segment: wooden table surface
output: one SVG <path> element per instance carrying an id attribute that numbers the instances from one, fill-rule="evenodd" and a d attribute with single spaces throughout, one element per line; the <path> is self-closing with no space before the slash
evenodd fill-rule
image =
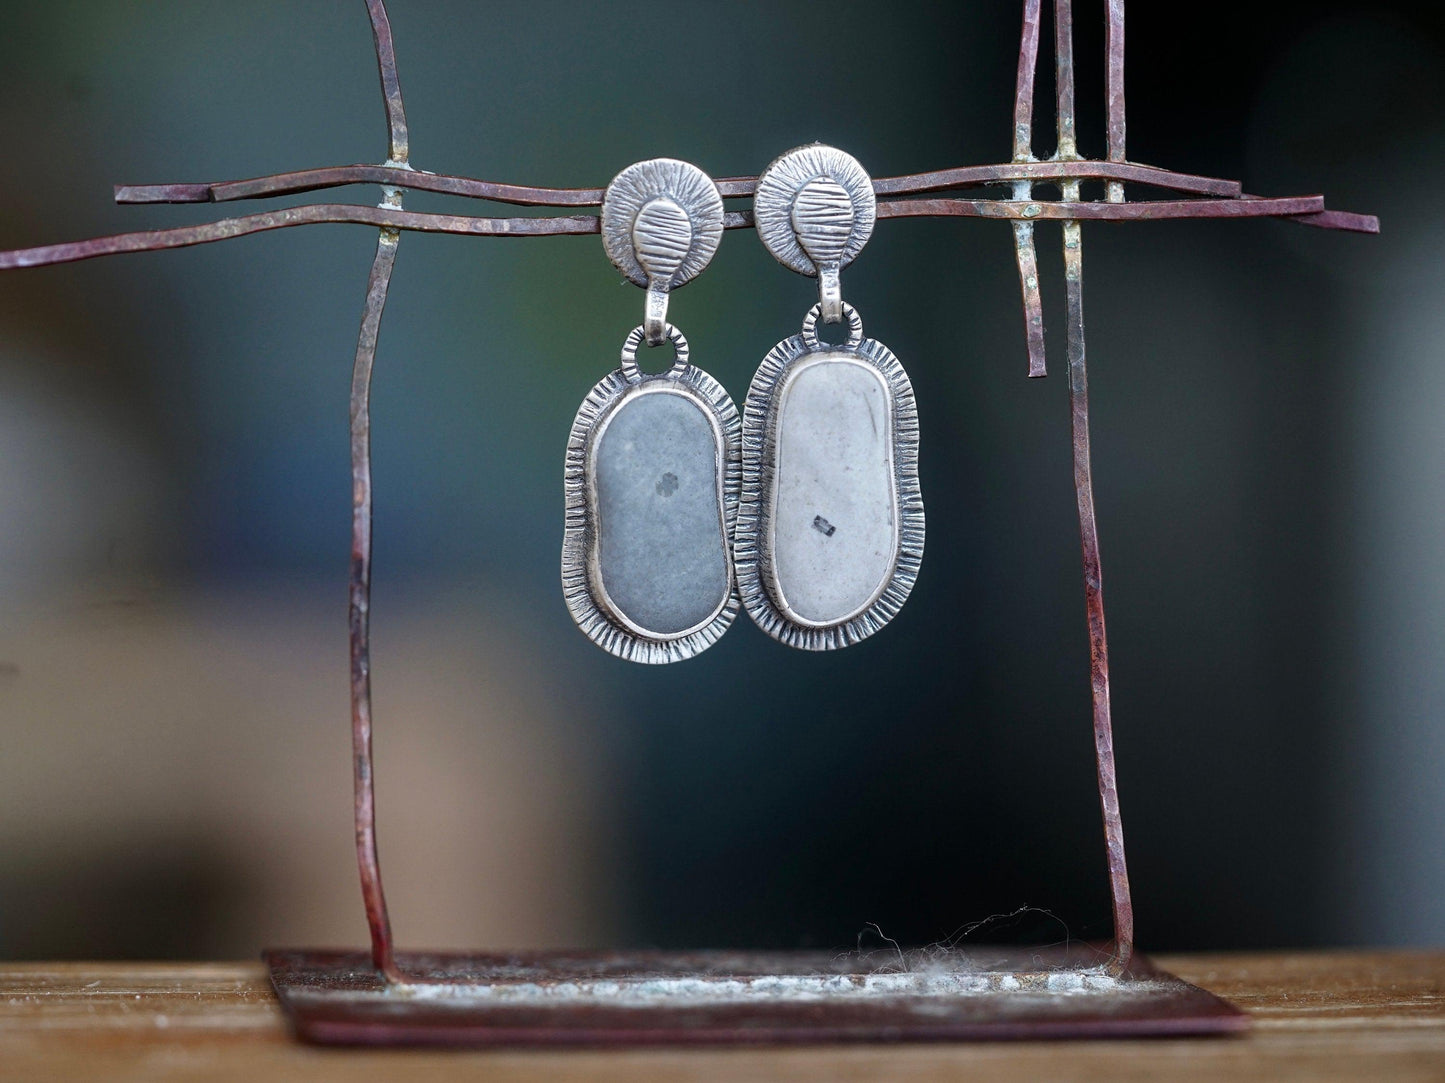
<path id="1" fill-rule="evenodd" d="M 1340 953 L 1160 956 L 1159 965 L 1248 1009 L 1255 1023 L 1247 1036 L 1214 1039 L 750 1049 L 441 1052 L 328 1050 L 300 1046 L 291 1040 L 259 963 L 173 964 L 99 963 L 0 964 L 0 1080 L 304 1080 L 356 1083 L 369 1080 L 606 1081 L 667 1080 L 800 1081 L 1011 1079 L 1445 1080 L 1445 953 Z"/>

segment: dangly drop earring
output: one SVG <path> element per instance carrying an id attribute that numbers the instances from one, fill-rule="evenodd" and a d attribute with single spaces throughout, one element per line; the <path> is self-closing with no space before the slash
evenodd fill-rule
<path id="1" fill-rule="evenodd" d="M 735 567 L 743 603 L 756 623 L 775 639 L 804 650 L 826 650 L 851 645 L 875 633 L 896 615 L 913 588 L 924 548 L 924 515 L 917 470 L 918 422 L 912 386 L 902 366 L 886 345 L 864 337 L 858 311 L 842 301 L 839 272 L 860 253 L 877 219 L 872 181 L 856 160 L 831 146 L 813 145 L 792 150 L 774 161 L 759 178 L 754 203 L 757 232 L 772 255 L 791 270 L 818 278 L 820 301 L 807 313 L 801 333 L 777 344 L 764 359 L 753 380 L 744 406 L 742 495 L 734 538 Z M 848 340 L 836 345 L 818 340 L 818 322 L 847 322 Z"/>
<path id="2" fill-rule="evenodd" d="M 730 547 L 740 488 L 739 413 L 723 387 L 691 362 L 688 342 L 666 319 L 669 293 L 701 272 L 716 252 L 723 230 L 723 203 L 715 183 L 693 164 L 662 158 L 634 164 L 615 177 L 605 193 L 600 219 L 606 254 L 630 281 L 647 289 L 644 323 L 626 336 L 619 367 L 591 389 L 576 416 L 567 445 L 565 468 L 566 514 L 562 561 L 563 590 L 572 617 L 592 640 L 616 656 L 640 663 L 666 663 L 690 658 L 718 640 L 740 609 Z M 640 372 L 636 353 L 644 340 L 651 346 L 670 340 L 677 355 L 671 368 L 655 375 Z"/>

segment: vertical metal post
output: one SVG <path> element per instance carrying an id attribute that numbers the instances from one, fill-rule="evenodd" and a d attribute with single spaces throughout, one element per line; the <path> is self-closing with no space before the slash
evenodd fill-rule
<path id="1" fill-rule="evenodd" d="M 1116 969 L 1126 968 L 1133 952 L 1133 914 L 1117 788 L 1110 707 L 1108 661 L 1099 544 L 1092 487 L 1087 373 L 1083 310 L 1081 224 L 1076 220 L 1066 220 L 1063 231 L 1067 300 L 1067 342 L 1073 451 L 1073 471 L 1080 528 L 1090 652 L 1091 697 L 1097 776 L 1104 827 L 1113 915 Z M 1074 85 L 1071 0 L 1055 0 L 1059 160 L 1077 159 L 1074 123 Z M 1062 198 L 1066 201 L 1080 200 L 1080 180 L 1073 178 L 1064 180 Z"/>
<path id="2" fill-rule="evenodd" d="M 1025 220 L 1013 222 L 1016 260 L 1018 266 L 1026 326 L 1029 378 L 1046 376 L 1044 331 L 1033 222 Z M 1013 161 L 1022 163 L 1034 161 L 1031 146 L 1031 134 L 1036 67 L 1040 28 L 1041 0 L 1025 0 L 1015 97 Z M 1029 180 L 1014 182 L 1013 199 L 1026 202 L 1031 200 L 1033 185 Z"/>
<path id="3" fill-rule="evenodd" d="M 1124 0 L 1107 0 L 1107 24 L 1106 37 L 1107 159 L 1112 162 L 1126 162 L 1125 140 L 1126 132 L 1124 77 Z M 1106 186 L 1107 202 L 1124 203 L 1124 190 L 1122 181 L 1109 181 Z"/>
<path id="4" fill-rule="evenodd" d="M 370 277 L 354 362 L 350 404 L 350 445 L 352 476 L 352 539 L 349 584 L 349 614 L 355 837 L 361 886 L 370 932 L 373 964 L 388 981 L 404 981 L 396 967 L 390 920 L 383 887 L 377 849 L 372 737 L 370 655 L 369 646 L 372 523 L 372 490 L 370 452 L 370 389 L 379 330 L 400 236 L 397 229 L 381 228 Z M 407 129 L 390 26 L 382 0 L 366 0 L 371 21 L 388 124 L 390 165 L 406 166 L 409 153 Z M 399 188 L 385 188 L 382 206 L 401 207 Z"/>

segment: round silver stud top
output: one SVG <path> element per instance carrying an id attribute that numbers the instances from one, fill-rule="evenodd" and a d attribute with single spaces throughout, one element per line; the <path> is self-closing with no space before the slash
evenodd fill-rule
<path id="1" fill-rule="evenodd" d="M 756 228 L 766 247 L 784 266 L 811 277 L 846 266 L 857 256 L 871 235 L 876 219 L 876 199 L 870 177 L 855 158 L 831 146 L 815 144 L 791 150 L 771 163 L 759 178 L 754 201 Z"/>
<path id="2" fill-rule="evenodd" d="M 605 192 L 601 213 L 601 230 L 605 249 L 612 262 L 634 284 L 663 293 L 690 281 L 706 267 L 720 243 L 723 229 L 723 201 L 714 182 L 698 167 L 676 159 L 659 158 L 633 164 L 614 177 Z"/>

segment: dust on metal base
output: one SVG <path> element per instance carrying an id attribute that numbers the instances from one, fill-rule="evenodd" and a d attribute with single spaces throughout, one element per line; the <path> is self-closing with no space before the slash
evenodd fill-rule
<path id="1" fill-rule="evenodd" d="M 405 980 L 399 984 L 386 980 L 364 952 L 272 950 L 265 954 L 273 985 L 295 1035 L 305 1041 L 324 1045 L 448 1047 L 702 1045 L 1107 1038 L 1229 1034 L 1248 1028 L 1248 1016 L 1219 998 L 1158 969 L 1137 954 L 1125 972 L 1111 973 L 1109 945 L 1078 945 L 1063 948 L 975 948 L 920 962 L 899 956 L 784 952 L 526 952 L 487 954 L 397 954 L 394 964 Z"/>

